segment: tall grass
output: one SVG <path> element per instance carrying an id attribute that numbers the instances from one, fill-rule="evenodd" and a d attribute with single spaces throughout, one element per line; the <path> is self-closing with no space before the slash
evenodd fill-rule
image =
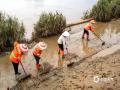
<path id="1" fill-rule="evenodd" d="M 25 29 L 23 23 L 20 23 L 17 18 L 13 17 L 10 17 L 10 16 L 3 13 L 0 13 L 0 48 L 1 50 L 0 51 L 5 51 L 3 50 L 10 49 L 12 47 L 13 43 L 15 40 L 20 41 L 24 39 L 24 35 Z"/>
<path id="2" fill-rule="evenodd" d="M 66 26 L 66 20 L 64 16 L 63 17 L 62 13 L 57 13 L 59 12 L 53 13 L 49 12 L 51 13 L 43 13 L 41 14 L 39 19 L 37 23 L 35 24 L 34 28 L 34 32 L 32 34 L 32 38 L 36 38 L 49 36 L 58 34 L 62 32 L 63 32 L 63 31 Z"/>
<path id="3" fill-rule="evenodd" d="M 111 4 L 110 2 L 111 10 L 111 14 L 112 18 L 120 18 L 120 0 L 112 0 Z"/>
<path id="4" fill-rule="evenodd" d="M 94 20 L 105 22 L 109 21 L 114 18 L 120 18 L 120 0 L 98 0 L 97 4 L 93 6 L 92 10 L 88 11 L 85 12 L 84 17 L 84 18 L 93 17 L 96 19 Z"/>

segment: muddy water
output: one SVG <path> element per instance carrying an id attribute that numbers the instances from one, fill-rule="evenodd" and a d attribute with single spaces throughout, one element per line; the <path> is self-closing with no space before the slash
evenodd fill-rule
<path id="1" fill-rule="evenodd" d="M 29 38 L 31 37 L 31 33 L 33 30 L 34 25 L 38 19 L 40 14 L 43 12 L 57 12 L 55 11 L 62 12 L 64 16 L 65 15 L 67 22 L 68 23 L 73 22 L 77 22 L 86 10 L 90 9 L 96 2 L 96 0 L 19 0 L 21 1 L 15 0 L 0 0 L 0 11 L 2 11 L 12 16 L 15 16 L 16 17 L 25 24 L 26 32 L 26 37 Z"/>
<path id="2" fill-rule="evenodd" d="M 120 31 L 120 25 L 119 27 L 120 23 L 120 19 L 116 20 L 106 23 L 103 23 L 97 22 L 96 26 L 95 24 L 95 29 L 98 34 L 100 34 L 104 32 L 104 30 L 112 30 L 113 31 L 114 30 L 118 32 Z"/>
<path id="3" fill-rule="evenodd" d="M 90 35 L 90 41 L 89 43 L 85 41 L 82 41 L 81 38 L 83 31 L 83 26 L 75 26 L 74 28 L 73 26 L 71 33 L 72 35 L 70 37 L 70 43 L 69 52 L 76 53 L 80 56 L 85 55 L 86 55 L 92 52 L 93 49 L 94 51 L 94 46 L 96 46 L 101 43 L 99 40 L 94 40 L 94 38 L 96 38 L 91 32 Z M 9 86 L 9 87 L 14 85 L 15 84 L 16 84 L 13 68 L 11 62 L 9 60 L 9 56 L 1 56 L 0 59 L 0 88 L 4 90 Z M 56 44 L 58 37 L 59 36 L 54 36 L 52 37 L 51 37 L 43 39 L 48 45 L 48 48 L 44 51 L 42 56 L 41 56 L 42 58 L 40 63 L 43 62 L 47 61 L 48 62 L 56 67 L 57 67 L 58 63 L 57 46 L 57 42 Z M 105 30 L 110 30 L 119 32 L 120 26 L 119 28 L 120 22 L 120 20 L 116 20 L 118 21 L 113 21 L 109 23 L 97 23 L 95 26 L 96 33 L 100 35 L 101 34 L 103 34 Z M 27 72 L 31 73 L 32 75 L 36 75 L 35 61 L 32 54 L 32 48 L 27 55 L 23 57 L 23 61 L 22 61 L 25 68 Z M 20 73 L 21 71 L 23 75 L 24 74 L 21 68 L 20 66 Z M 75 44 L 72 43 L 76 43 L 76 45 L 75 47 Z M 116 39 L 120 39 L 120 38 L 116 38 Z M 79 47 L 76 47 L 78 46 L 79 44 Z"/>
<path id="4" fill-rule="evenodd" d="M 6 90 L 6 89 L 10 84 L 10 86 L 16 84 L 15 78 L 12 65 L 8 58 L 10 57 L 8 56 L 4 56 L 6 57 L 0 57 L 0 89 L 2 90 Z"/>

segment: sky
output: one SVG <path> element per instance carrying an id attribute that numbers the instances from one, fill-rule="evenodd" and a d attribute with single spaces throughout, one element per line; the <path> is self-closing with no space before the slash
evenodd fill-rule
<path id="1" fill-rule="evenodd" d="M 38 20 L 41 13 L 44 12 L 55 12 L 57 11 L 63 13 L 63 14 L 66 18 L 68 24 L 69 23 L 78 22 L 83 15 L 83 14 L 86 10 L 90 10 L 92 7 L 97 1 L 98 0 L 0 0 L 0 11 L 4 12 L 10 15 L 10 16 L 14 16 L 18 18 L 20 22 L 23 22 L 25 26 L 26 30 L 26 38 L 30 38 L 31 37 L 31 33 L 33 30 L 34 25 L 37 21 Z"/>

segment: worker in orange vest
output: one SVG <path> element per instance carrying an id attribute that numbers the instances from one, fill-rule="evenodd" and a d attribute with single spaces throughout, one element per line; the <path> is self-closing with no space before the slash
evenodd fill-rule
<path id="1" fill-rule="evenodd" d="M 66 32 L 63 32 L 61 36 L 59 38 L 57 42 L 58 44 L 59 49 L 58 53 L 60 61 L 57 62 L 61 62 L 59 63 L 63 64 L 63 60 L 65 55 L 65 51 L 64 53 L 65 50 L 68 51 L 67 44 L 68 37 L 70 36 L 69 32 L 68 31 L 64 31 Z M 62 57 L 62 58 L 61 59 L 61 57 Z"/>
<path id="2" fill-rule="evenodd" d="M 15 74 L 15 75 L 19 75 L 22 74 L 18 72 L 19 61 L 21 60 L 23 53 L 27 53 L 28 51 L 28 47 L 24 44 L 19 44 L 19 43 L 15 41 L 14 44 L 14 48 L 11 53 L 10 55 L 10 59 L 13 65 L 14 70 Z"/>
<path id="3" fill-rule="evenodd" d="M 36 67 L 37 71 L 39 71 L 41 66 L 41 64 L 39 64 L 39 61 L 41 57 L 42 51 L 46 49 L 47 48 L 47 44 L 44 42 L 41 42 L 37 43 L 34 47 L 33 51 L 33 55 L 36 61 Z"/>
<path id="4" fill-rule="evenodd" d="M 91 32 L 95 31 L 93 29 L 93 24 L 95 24 L 95 21 L 93 20 L 91 20 L 88 24 L 84 26 L 84 32 L 82 36 L 82 39 L 84 39 L 84 36 L 86 33 L 87 37 L 88 42 L 89 40 L 89 31 L 87 30 L 93 31 Z"/>

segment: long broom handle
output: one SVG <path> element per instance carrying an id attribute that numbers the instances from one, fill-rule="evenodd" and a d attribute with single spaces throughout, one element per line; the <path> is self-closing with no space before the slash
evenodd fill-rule
<path id="1" fill-rule="evenodd" d="M 104 41 L 96 34 L 93 30 L 94 35 L 96 35 L 103 43 Z"/>
<path id="2" fill-rule="evenodd" d="M 19 61 L 25 74 L 26 76 L 27 74 L 25 70 L 21 61 Z"/>

